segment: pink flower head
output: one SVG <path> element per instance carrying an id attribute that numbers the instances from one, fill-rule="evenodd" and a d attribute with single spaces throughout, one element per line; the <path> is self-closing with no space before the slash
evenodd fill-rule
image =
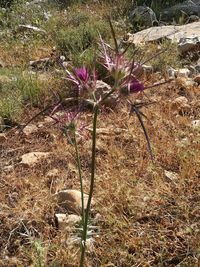
<path id="1" fill-rule="evenodd" d="M 89 75 L 88 70 L 84 67 L 80 67 L 82 68 L 77 68 L 75 69 L 75 73 L 76 75 L 79 79 L 80 80 L 85 83 L 87 83 L 88 79 L 89 79 Z"/>
<path id="2" fill-rule="evenodd" d="M 130 83 L 129 86 L 129 92 L 131 93 L 135 93 L 143 91 L 145 88 L 143 84 L 143 83 L 138 80 L 134 78 Z"/>

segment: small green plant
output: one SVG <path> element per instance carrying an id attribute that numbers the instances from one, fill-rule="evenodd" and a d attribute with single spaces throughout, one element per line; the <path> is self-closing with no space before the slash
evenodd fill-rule
<path id="1" fill-rule="evenodd" d="M 23 73 L 18 77 L 14 83 L 14 86 L 20 90 L 24 102 L 25 102 L 29 101 L 32 105 L 36 105 L 40 103 L 42 93 L 43 93 L 44 88 L 44 84 L 40 81 L 38 80 L 37 75 L 32 75 L 24 73 Z"/>
<path id="2" fill-rule="evenodd" d="M 10 121 L 14 121 L 18 119 L 23 112 L 24 104 L 28 103 L 34 106 L 40 105 L 43 96 L 46 92 L 44 91 L 45 87 L 45 84 L 37 78 L 37 75 L 30 75 L 30 74 L 17 71 L 12 74 L 7 71 L 6 74 L 1 76 L 2 81 L 0 85 L 0 116 Z"/>
<path id="3" fill-rule="evenodd" d="M 11 84 L 7 84 L 3 89 L 3 91 L 1 88 L 0 95 L 0 116 L 9 121 L 14 121 L 19 118 L 19 117 L 22 113 L 23 107 L 23 102 L 21 92 L 18 90 L 13 90 L 13 88 L 9 85 Z"/>

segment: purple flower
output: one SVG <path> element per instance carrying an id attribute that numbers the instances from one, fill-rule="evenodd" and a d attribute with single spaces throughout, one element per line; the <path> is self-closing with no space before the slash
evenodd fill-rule
<path id="1" fill-rule="evenodd" d="M 85 83 L 87 83 L 87 82 L 89 78 L 89 74 L 86 68 L 84 67 L 80 67 L 82 68 L 77 68 L 75 69 L 75 73 L 76 75 L 79 79 L 80 80 Z"/>
<path id="2" fill-rule="evenodd" d="M 134 79 L 130 82 L 129 87 L 129 92 L 131 93 L 135 93 L 143 91 L 145 88 L 143 84 L 143 83 L 136 79 Z"/>

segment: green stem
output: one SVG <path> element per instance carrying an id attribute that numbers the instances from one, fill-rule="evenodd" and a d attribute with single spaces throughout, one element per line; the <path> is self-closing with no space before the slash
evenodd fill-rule
<path id="1" fill-rule="evenodd" d="M 76 135 L 76 131 L 74 129 L 74 143 L 76 155 L 76 159 L 78 168 L 79 176 L 80 186 L 81 192 L 81 196 L 82 212 L 82 223 L 84 226 L 85 217 L 84 202 L 84 198 L 83 185 L 83 181 L 81 167 L 80 158 L 78 148 Z"/>
<path id="2" fill-rule="evenodd" d="M 82 267 L 84 266 L 84 262 L 86 247 L 87 231 L 89 216 L 92 198 L 94 189 L 95 173 L 96 152 L 96 136 L 97 120 L 99 108 L 97 104 L 94 108 L 93 124 L 92 141 L 92 156 L 91 173 L 91 177 L 89 194 L 86 211 L 85 214 L 85 219 L 83 227 L 83 231 L 82 242 L 81 246 L 82 246 L 81 254 L 80 267 Z"/>

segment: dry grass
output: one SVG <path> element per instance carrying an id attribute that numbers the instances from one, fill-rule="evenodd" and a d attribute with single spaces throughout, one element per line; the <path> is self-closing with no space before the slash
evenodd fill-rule
<path id="1" fill-rule="evenodd" d="M 200 165 L 199 140 L 199 133 L 191 128 L 191 120 L 198 117 L 198 102 L 200 98 L 199 90 L 194 88 L 186 89 L 186 94 L 191 104 L 191 110 L 186 114 L 175 114 L 171 107 L 170 100 L 178 96 L 179 89 L 175 83 L 148 92 L 148 96 L 158 102 L 144 111 L 150 120 L 146 122 L 156 159 L 155 163 L 150 162 L 145 140 L 136 117 L 129 118 L 126 106 L 120 106 L 115 112 L 107 112 L 103 111 L 99 119 L 98 128 L 111 128 L 111 135 L 98 134 L 97 167 L 96 187 L 94 198 L 96 203 L 92 213 L 92 223 L 98 226 L 100 230 L 95 239 L 93 251 L 87 255 L 87 266 L 181 266 L 199 266 L 199 248 L 200 204 L 199 169 Z M 0 197 L 1 201 L 1 266 L 38 266 L 38 259 L 37 240 L 40 240 L 40 252 L 43 258 L 43 266 L 78 266 L 78 247 L 68 247 L 65 242 L 67 233 L 63 234 L 57 230 L 54 217 L 55 212 L 59 209 L 53 200 L 52 194 L 61 188 L 79 188 L 79 184 L 73 167 L 75 163 L 73 149 L 53 126 L 49 125 L 27 139 L 19 136 L 15 130 L 8 133 L 8 140 L 1 145 L 1 184 L 2 193 Z M 18 165 L 18 159 L 24 152 L 37 151 L 53 151 L 53 157 L 31 169 L 24 169 Z M 81 148 L 82 165 L 84 170 L 85 184 L 87 189 L 90 161 L 89 147 L 90 143 L 88 139 L 79 144 Z M 47 171 L 54 168 L 59 168 L 60 176 L 54 180 L 47 178 Z M 178 174 L 178 180 L 169 180 L 164 174 L 164 169 Z M 9 173 L 4 172 L 2 167 L 9 163 L 14 165 L 13 171 Z M 112 133 L 112 126 L 128 130 L 117 134 Z M 85 114 L 89 124 L 91 115 Z M 180 141 L 184 138 L 188 138 L 186 144 Z"/>

